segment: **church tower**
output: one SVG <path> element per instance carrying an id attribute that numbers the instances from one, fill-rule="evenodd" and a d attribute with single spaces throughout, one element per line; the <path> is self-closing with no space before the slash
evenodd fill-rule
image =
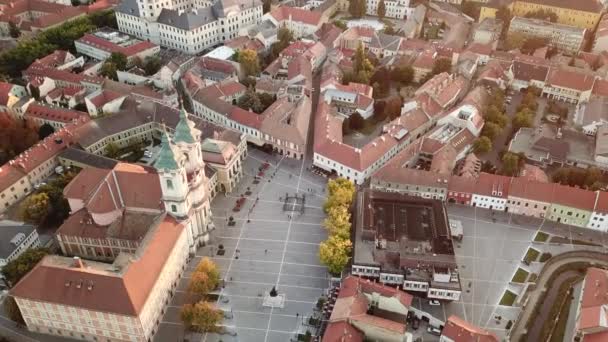
<path id="1" fill-rule="evenodd" d="M 169 140 L 167 133 L 163 132 L 159 156 L 154 165 L 159 174 L 165 207 L 167 212 L 188 228 L 188 236 L 191 252 L 195 252 L 197 247 L 208 241 L 209 237 L 209 231 L 212 227 L 209 197 L 206 189 L 208 181 L 204 172 L 205 165 L 203 159 L 200 140 L 201 136 L 201 131 L 195 128 L 193 122 L 189 120 L 185 111 L 181 110 L 179 115 L 180 119 L 175 131 L 173 141 Z"/>

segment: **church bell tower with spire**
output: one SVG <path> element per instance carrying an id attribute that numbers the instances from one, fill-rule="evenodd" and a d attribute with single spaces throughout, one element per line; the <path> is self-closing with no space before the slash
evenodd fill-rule
<path id="1" fill-rule="evenodd" d="M 208 182 L 204 172 L 205 165 L 203 159 L 201 147 L 201 131 L 194 127 L 194 123 L 188 119 L 187 113 L 182 109 L 179 114 L 180 119 L 176 127 L 172 141 L 165 130 L 162 135 L 160 154 L 154 165 L 159 174 L 162 192 L 162 198 L 167 212 L 188 228 L 188 237 L 191 253 L 195 252 L 197 247 L 208 241 L 209 237 L 209 231 L 212 227 L 209 198 L 206 187 Z"/>

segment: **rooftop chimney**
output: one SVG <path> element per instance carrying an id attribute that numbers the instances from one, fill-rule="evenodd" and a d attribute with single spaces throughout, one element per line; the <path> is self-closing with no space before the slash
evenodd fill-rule
<path id="1" fill-rule="evenodd" d="M 80 257 L 76 256 L 73 257 L 74 263 L 74 267 L 79 268 L 84 268 L 84 265 Z"/>

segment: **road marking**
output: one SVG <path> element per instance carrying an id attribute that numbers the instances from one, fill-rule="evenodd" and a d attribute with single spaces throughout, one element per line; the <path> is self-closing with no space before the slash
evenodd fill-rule
<path id="1" fill-rule="evenodd" d="M 237 237 L 217 236 L 217 238 L 230 239 L 246 240 L 255 241 L 276 242 L 281 242 L 285 243 L 286 242 L 291 243 L 302 244 L 313 245 L 317 246 L 321 244 L 319 243 L 305 242 L 291 241 L 281 240 L 267 239 L 247 238 Z"/>
<path id="2" fill-rule="evenodd" d="M 283 265 L 285 258 L 293 221 L 293 215 L 290 215 L 289 226 L 288 224 L 287 236 L 284 245 L 278 278 L 275 287 L 279 287 L 280 282 L 282 273 Z M 305 161 L 303 160 L 300 168 L 300 172 L 298 177 L 298 181 L 296 189 L 296 196 L 299 192 L 302 175 L 304 167 Z M 271 315 L 268 322 L 265 338 L 265 342 L 267 341 L 268 336 L 268 332 L 270 328 L 272 319 L 272 315 Z M 271 314 L 273 313 L 274 307 L 271 307 Z"/>
<path id="3" fill-rule="evenodd" d="M 291 265 L 295 265 L 311 267 L 322 268 L 326 268 L 326 266 L 317 265 L 309 264 L 297 263 L 287 262 L 283 262 L 285 264 Z M 243 260 L 239 259 L 239 261 L 249 261 L 265 263 L 272 263 L 279 264 L 282 262 L 275 261 L 258 260 L 252 259 Z M 231 259 L 229 258 L 218 257 L 214 259 L 218 259 L 225 260 Z"/>

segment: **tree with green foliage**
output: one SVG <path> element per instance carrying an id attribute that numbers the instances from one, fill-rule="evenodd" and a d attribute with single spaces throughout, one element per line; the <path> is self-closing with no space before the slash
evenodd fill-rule
<path id="1" fill-rule="evenodd" d="M 363 117 L 357 112 L 355 112 L 349 116 L 349 122 L 351 130 L 360 130 L 364 127 L 365 121 Z"/>
<path id="2" fill-rule="evenodd" d="M 396 95 L 390 97 L 386 100 L 385 107 L 384 106 L 385 115 L 389 120 L 393 120 L 397 118 L 401 115 L 401 109 L 403 105 L 403 101 L 400 96 Z"/>
<path id="3" fill-rule="evenodd" d="M 413 81 L 414 77 L 414 72 L 413 68 L 409 65 L 403 65 L 405 66 L 400 66 L 394 69 L 391 74 L 392 77 L 391 77 L 393 81 L 400 82 L 402 86 L 403 85 L 408 85 Z"/>
<path id="4" fill-rule="evenodd" d="M 344 31 L 348 28 L 346 22 L 342 20 L 335 20 L 331 23 L 337 27 L 343 31 Z"/>
<path id="5" fill-rule="evenodd" d="M 481 154 L 486 153 L 492 150 L 492 142 L 488 137 L 484 136 L 480 136 L 473 144 L 473 149 L 475 153 L 479 153 Z"/>
<path id="6" fill-rule="evenodd" d="M 8 296 L 4 299 L 3 306 L 4 311 L 10 319 L 19 325 L 25 325 L 25 322 L 22 315 L 20 310 L 13 296 Z M 2 341 L 1 338 L 0 341 Z"/>
<path id="7" fill-rule="evenodd" d="M 524 16 L 526 18 L 532 18 L 539 19 L 547 21 L 554 23 L 557 22 L 558 17 L 556 13 L 550 10 L 540 9 L 538 9 L 538 10 L 526 13 Z"/>
<path id="8" fill-rule="evenodd" d="M 523 109 L 516 113 L 512 121 L 512 123 L 514 130 L 518 130 L 523 127 L 532 127 L 534 119 L 535 113 L 531 109 L 527 108 L 523 108 Z"/>
<path id="9" fill-rule="evenodd" d="M 606 185 L 602 180 L 602 175 L 600 170 L 594 167 L 583 169 L 575 167 L 562 167 L 555 172 L 552 177 L 552 182 L 570 186 L 584 188 L 594 191 L 604 188 Z"/>
<path id="10" fill-rule="evenodd" d="M 240 63 L 244 73 L 246 77 L 252 76 L 256 76 L 260 71 L 260 64 L 257 52 L 253 50 L 249 49 L 244 49 L 246 50 L 239 51 L 238 58 L 238 62 Z"/>
<path id="11" fill-rule="evenodd" d="M 451 66 L 451 61 L 447 58 L 438 58 L 434 63 L 431 73 L 433 75 L 437 75 L 444 72 L 451 72 L 452 64 Z"/>
<path id="12" fill-rule="evenodd" d="M 496 123 L 492 122 L 485 122 L 484 126 L 481 132 L 481 135 L 487 137 L 492 141 L 498 137 L 502 131 L 502 127 Z"/>
<path id="13" fill-rule="evenodd" d="M 50 212 L 50 201 L 48 195 L 45 193 L 34 193 L 21 202 L 19 209 L 19 215 L 20 219 L 30 223 L 38 225 L 44 222 Z"/>
<path id="14" fill-rule="evenodd" d="M 384 34 L 389 35 L 397 35 L 397 32 L 394 27 L 395 26 L 389 25 L 385 23 L 384 29 L 382 31 Z"/>
<path id="15" fill-rule="evenodd" d="M 21 36 L 21 31 L 13 21 L 9 21 L 9 35 L 13 38 L 17 38 Z"/>
<path id="16" fill-rule="evenodd" d="M 128 63 L 128 59 L 126 55 L 122 53 L 118 52 L 112 52 L 110 56 L 106 61 L 111 63 L 115 65 L 117 69 L 118 70 L 122 71 L 126 70 Z"/>
<path id="17" fill-rule="evenodd" d="M 501 20 L 503 24 L 502 28 L 501 37 L 503 40 L 505 36 L 508 31 L 509 24 L 511 20 L 512 16 L 510 9 L 505 5 L 501 5 L 498 9 L 495 14 L 495 18 Z"/>
<path id="18" fill-rule="evenodd" d="M 99 27 L 109 26 L 114 28 L 117 26 L 113 10 L 95 12 L 83 17 L 65 22 L 65 23 L 38 33 L 36 36 L 30 39 L 20 41 L 15 48 L 4 51 L 0 54 L 0 74 L 4 74 L 13 77 L 20 77 L 22 71 L 37 59 L 41 58 L 57 50 L 72 50 L 74 42 L 80 38 L 86 33 L 91 31 Z"/>
<path id="19" fill-rule="evenodd" d="M 363 45 L 359 43 L 355 52 L 354 60 L 353 71 L 357 83 L 369 84 L 370 78 L 374 70 L 374 68 L 370 60 L 367 57 Z"/>
<path id="20" fill-rule="evenodd" d="M 113 63 L 109 61 L 105 61 L 99 70 L 99 75 L 110 79 L 116 81 L 118 81 L 118 77 L 117 73 L 118 69 L 117 66 Z"/>
<path id="21" fill-rule="evenodd" d="M 110 142 L 105 146 L 104 151 L 104 155 L 109 158 L 115 159 L 119 157 L 120 152 L 120 148 L 117 144 L 113 142 Z"/>
<path id="22" fill-rule="evenodd" d="M 502 128 L 504 128 L 507 126 L 508 120 L 507 116 L 498 107 L 494 105 L 490 105 L 484 109 L 484 119 L 486 123 L 491 122 L 496 124 Z"/>
<path id="23" fill-rule="evenodd" d="M 209 302 L 201 301 L 195 304 L 187 304 L 183 306 L 180 315 L 180 317 L 187 330 L 199 332 L 209 332 L 216 333 L 221 331 L 220 323 L 221 323 L 224 317 L 222 311 Z"/>
<path id="24" fill-rule="evenodd" d="M 10 261 L 2 268 L 1 272 L 7 283 L 11 287 L 13 286 L 24 276 L 45 256 L 49 254 L 49 250 L 45 248 L 30 248 L 25 251 L 15 259 Z"/>
<path id="25" fill-rule="evenodd" d="M 384 1 L 385 0 L 380 0 L 378 4 L 377 12 L 377 16 L 381 19 L 382 19 L 385 17 L 386 13 L 386 5 Z"/>
<path id="26" fill-rule="evenodd" d="M 535 37 L 530 37 L 526 38 L 520 49 L 522 53 L 526 54 L 530 54 L 534 53 L 537 49 L 542 48 L 548 46 L 549 42 L 549 40 L 545 38 Z"/>
<path id="27" fill-rule="evenodd" d="M 374 98 L 382 98 L 389 94 L 390 86 L 390 82 L 389 82 L 391 75 L 387 68 L 382 67 L 375 70 L 375 71 L 371 77 L 369 82 L 371 83 L 374 90 L 373 94 Z"/>
<path id="28" fill-rule="evenodd" d="M 521 170 L 525 163 L 525 158 L 521 158 L 520 155 L 510 152 L 506 152 L 502 158 L 502 174 L 509 176 L 518 176 Z"/>
<path id="29" fill-rule="evenodd" d="M 352 247 L 352 243 L 350 240 L 341 238 L 340 236 L 335 235 L 328 238 L 328 239 L 320 243 L 319 250 L 320 262 L 328 268 L 328 270 L 332 275 L 337 276 L 343 271 L 349 260 Z"/>
<path id="30" fill-rule="evenodd" d="M 29 91 L 31 95 L 36 101 L 40 101 L 40 91 L 38 87 L 30 84 L 28 87 Z"/>
<path id="31" fill-rule="evenodd" d="M 43 140 L 45 138 L 49 136 L 55 132 L 55 129 L 50 124 L 46 123 L 45 123 L 39 127 L 38 134 L 39 140 Z"/>
<path id="32" fill-rule="evenodd" d="M 0 165 L 4 164 L 33 145 L 39 140 L 38 137 L 37 127 L 31 122 L 21 120 L 17 119 L 5 112 L 4 113 L 0 112 Z"/>
<path id="33" fill-rule="evenodd" d="M 271 60 L 276 59 L 282 51 L 290 45 L 295 39 L 292 31 L 284 25 L 279 28 L 277 32 L 277 42 L 273 43 L 271 47 Z"/>
<path id="34" fill-rule="evenodd" d="M 150 56 L 145 59 L 143 63 L 143 68 L 147 76 L 150 76 L 155 74 L 159 71 L 162 66 L 162 61 L 159 56 L 153 55 L 155 56 Z"/>
<path id="35" fill-rule="evenodd" d="M 348 10 L 352 17 L 356 18 L 360 18 L 364 16 L 366 13 L 366 1 L 364 0 L 349 0 L 349 6 Z"/>
<path id="36" fill-rule="evenodd" d="M 477 2 L 470 0 L 466 0 L 461 3 L 461 11 L 468 16 L 476 20 L 479 18 L 480 10 L 480 6 Z"/>
<path id="37" fill-rule="evenodd" d="M 238 99 L 237 106 L 243 109 L 252 111 L 259 114 L 263 112 L 265 109 L 258 95 L 255 91 L 253 87 L 251 87 L 246 90 L 245 94 Z"/>

